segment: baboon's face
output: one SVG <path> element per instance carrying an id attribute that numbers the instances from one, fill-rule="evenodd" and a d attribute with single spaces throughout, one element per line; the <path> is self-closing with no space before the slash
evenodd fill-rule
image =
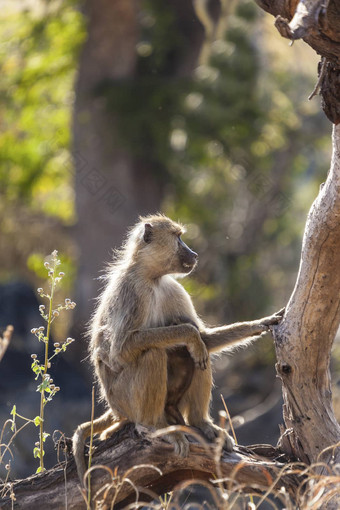
<path id="1" fill-rule="evenodd" d="M 182 230 L 178 225 L 168 220 L 168 223 L 154 224 L 145 224 L 144 240 L 150 259 L 148 264 L 153 270 L 155 275 L 176 274 L 189 274 L 194 268 L 197 262 L 198 255 L 187 246 L 181 238 Z"/>

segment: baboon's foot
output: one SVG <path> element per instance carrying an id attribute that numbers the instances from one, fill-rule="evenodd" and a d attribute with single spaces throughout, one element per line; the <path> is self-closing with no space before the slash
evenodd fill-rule
<path id="1" fill-rule="evenodd" d="M 224 439 L 224 447 L 227 452 L 232 452 L 234 447 L 235 443 L 234 439 L 227 433 L 227 431 L 209 421 L 205 421 L 197 427 L 202 431 L 202 432 L 207 439 L 211 442 L 215 441 L 217 438 L 222 436 Z"/>
<path id="2" fill-rule="evenodd" d="M 100 435 L 100 440 L 105 440 L 109 439 L 112 435 L 122 429 L 125 424 L 126 424 L 128 420 L 126 419 L 122 419 L 122 420 L 115 423 L 103 431 Z"/>
<path id="3" fill-rule="evenodd" d="M 180 432 L 175 432 L 171 433 L 166 433 L 159 436 L 166 441 L 174 446 L 174 453 L 182 457 L 187 457 L 189 453 L 189 443 L 184 434 Z M 147 432 L 152 433 L 156 431 L 160 428 L 163 428 L 159 425 L 158 427 L 150 426 L 147 427 L 143 425 L 137 424 L 135 427 L 138 434 L 143 435 Z M 164 429 L 165 428 L 170 425 L 164 425 Z"/>
<path id="4" fill-rule="evenodd" d="M 180 456 L 181 457 L 187 457 L 189 453 L 189 443 L 184 434 L 180 432 L 175 432 L 165 435 L 164 438 L 165 440 L 174 446 L 174 452 L 175 454 Z"/>

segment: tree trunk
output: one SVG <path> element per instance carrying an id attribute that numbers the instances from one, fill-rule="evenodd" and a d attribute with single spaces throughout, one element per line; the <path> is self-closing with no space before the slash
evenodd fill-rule
<path id="1" fill-rule="evenodd" d="M 340 463 L 340 429 L 333 412 L 329 365 L 332 345 L 340 323 L 340 124 L 340 15 L 339 2 L 335 0 L 324 1 L 318 0 L 255 0 L 259 6 L 276 17 L 275 25 L 282 36 L 293 40 L 301 38 L 321 55 L 322 59 L 319 68 L 319 79 L 310 98 L 319 92 L 322 97 L 322 106 L 328 118 L 335 124 L 333 128 L 333 156 L 328 176 L 309 212 L 305 230 L 300 267 L 295 287 L 286 309 L 286 314 L 280 325 L 274 328 L 274 333 L 277 359 L 276 370 L 283 383 L 284 418 L 287 429 L 281 438 L 281 445 L 285 451 L 308 464 L 324 463 L 315 467 L 315 471 L 321 474 L 333 474 L 332 467 Z M 328 491 L 329 501 L 321 508 L 340 509 L 340 492 L 335 486 L 336 481 L 330 475 Z"/>
<path id="2" fill-rule="evenodd" d="M 295 288 L 287 306 L 285 317 L 279 326 L 275 328 L 275 339 L 277 358 L 277 371 L 282 380 L 284 401 L 284 414 L 291 450 L 296 457 L 308 463 L 324 462 L 329 465 L 340 462 L 340 448 L 333 446 L 340 442 L 340 428 L 333 413 L 329 368 L 331 348 L 340 323 L 340 138 L 340 125 L 333 128 L 333 154 L 331 166 L 327 179 L 309 212 L 304 236 L 300 268 Z M 326 467 L 319 470 L 326 474 Z"/>

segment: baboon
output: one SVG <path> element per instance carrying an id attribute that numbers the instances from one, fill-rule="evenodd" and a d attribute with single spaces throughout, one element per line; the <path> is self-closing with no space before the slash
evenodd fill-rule
<path id="1" fill-rule="evenodd" d="M 226 450 L 232 451 L 234 443 L 228 433 L 212 423 L 209 413 L 212 384 L 212 374 L 209 354 L 221 351 L 259 337 L 282 318 L 282 311 L 272 316 L 253 321 L 209 329 L 198 316 L 189 295 L 174 276 L 189 274 L 196 266 L 198 255 L 182 242 L 183 227 L 164 216 L 159 214 L 142 218 L 129 232 L 126 242 L 116 255 L 115 260 L 108 270 L 105 288 L 98 300 L 98 304 L 90 325 L 90 355 L 99 384 L 102 398 L 109 406 L 109 410 L 94 422 L 94 433 L 104 432 L 105 438 L 124 420 L 155 429 L 166 427 L 171 424 L 185 424 L 197 427 L 210 442 L 219 434 L 224 434 Z M 85 474 L 84 443 L 90 432 L 90 422 L 79 425 L 73 437 L 73 450 L 80 479 Z M 189 444 L 183 433 L 177 432 L 168 435 L 164 438 L 173 445 L 176 454 L 188 456 Z"/>

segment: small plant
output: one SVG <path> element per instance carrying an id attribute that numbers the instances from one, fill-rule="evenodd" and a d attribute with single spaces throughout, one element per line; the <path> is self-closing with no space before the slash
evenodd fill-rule
<path id="1" fill-rule="evenodd" d="M 63 272 L 58 271 L 58 267 L 61 263 L 58 257 L 58 253 L 55 249 L 43 264 L 48 272 L 48 279 L 49 289 L 46 293 L 43 288 L 38 288 L 37 291 L 40 297 L 47 299 L 47 308 L 43 303 L 38 307 L 42 318 L 47 322 L 46 331 L 44 326 L 31 329 L 31 333 L 35 335 L 39 341 L 45 343 L 43 363 L 39 361 L 37 354 L 31 354 L 32 361 L 31 368 L 35 375 L 35 379 L 40 381 L 36 389 L 40 394 L 40 412 L 34 419 L 30 419 L 18 414 L 14 405 L 11 412 L 12 417 L 11 422 L 11 429 L 14 433 L 10 443 L 21 429 L 17 430 L 16 425 L 16 417 L 26 421 L 25 426 L 29 423 L 34 423 L 39 429 L 39 441 L 36 442 L 33 451 L 34 457 L 40 459 L 40 464 L 36 472 L 38 473 L 44 471 L 44 443 L 49 434 L 44 431 L 45 405 L 51 401 L 60 388 L 54 384 L 53 380 L 48 372 L 51 366 L 51 360 L 60 353 L 65 352 L 68 346 L 75 340 L 68 338 L 62 343 L 54 342 L 53 349 L 53 353 L 50 355 L 50 342 L 51 326 L 54 320 L 59 316 L 61 311 L 75 309 L 76 303 L 67 298 L 63 304 L 54 305 L 54 301 L 56 288 L 64 276 Z"/>
<path id="2" fill-rule="evenodd" d="M 41 394 L 39 415 L 34 418 L 35 425 L 39 427 L 39 442 L 36 443 L 33 451 L 34 457 L 40 459 L 40 465 L 37 470 L 38 473 L 44 470 L 44 450 L 43 445 L 49 434 L 44 431 L 44 413 L 46 404 L 51 401 L 60 388 L 54 384 L 48 370 L 51 366 L 51 360 L 61 352 L 65 352 L 68 346 L 75 340 L 68 338 L 62 344 L 58 343 L 54 343 L 54 353 L 49 358 L 49 348 L 51 328 L 52 323 L 60 314 L 61 310 L 67 310 L 74 309 L 76 304 L 67 298 L 64 304 L 58 304 L 56 307 L 54 303 L 55 292 L 56 288 L 64 276 L 64 272 L 58 272 L 58 267 L 61 263 L 58 257 L 58 252 L 54 250 L 44 265 L 48 272 L 49 290 L 46 294 L 43 288 L 37 289 L 39 296 L 48 300 L 47 311 L 45 305 L 40 305 L 39 310 L 42 317 L 47 323 L 46 334 L 44 326 L 32 329 L 31 332 L 37 337 L 39 341 L 45 344 L 44 362 L 42 364 L 35 353 L 31 355 L 33 361 L 31 367 L 36 376 L 35 379 L 40 381 L 36 390 Z"/>

